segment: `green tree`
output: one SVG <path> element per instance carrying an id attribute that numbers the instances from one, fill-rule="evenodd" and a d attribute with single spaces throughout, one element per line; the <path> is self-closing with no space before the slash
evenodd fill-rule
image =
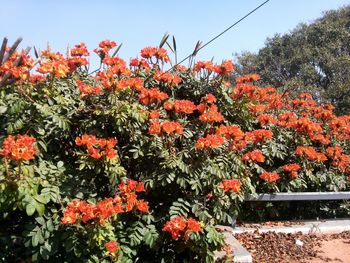
<path id="1" fill-rule="evenodd" d="M 350 113 L 350 5 L 337 10 L 327 11 L 324 16 L 309 24 L 302 23 L 290 32 L 283 35 L 277 33 L 273 38 L 268 38 L 263 48 L 259 50 L 257 54 L 246 52 L 237 55 L 239 74 L 258 73 L 261 75 L 263 84 L 267 84 L 293 93 L 306 91 L 311 92 L 316 99 L 320 102 L 331 102 L 336 108 L 336 114 L 346 114 Z"/>

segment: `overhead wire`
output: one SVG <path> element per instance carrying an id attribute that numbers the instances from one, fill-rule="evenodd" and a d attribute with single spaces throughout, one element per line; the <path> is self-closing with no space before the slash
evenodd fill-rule
<path id="1" fill-rule="evenodd" d="M 266 0 L 258 6 L 242 17 L 227 28 L 223 31 L 211 39 L 203 45 L 197 48 L 197 46 L 196 45 L 196 49 L 189 55 L 183 59 L 179 62 L 174 65 L 170 70 L 174 68 L 175 66 L 179 65 L 188 59 L 192 57 L 195 52 L 196 54 L 205 47 L 212 43 L 214 41 L 221 36 L 231 29 L 244 20 L 249 16 L 255 12 L 269 2 L 271 0 Z"/>

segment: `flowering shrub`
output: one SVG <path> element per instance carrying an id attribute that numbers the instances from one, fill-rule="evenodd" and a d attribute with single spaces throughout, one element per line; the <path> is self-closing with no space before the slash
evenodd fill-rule
<path id="1" fill-rule="evenodd" d="M 141 58 L 134 58 L 128 63 L 114 53 L 117 43 L 107 40 L 101 42 L 94 52 L 101 58 L 101 68 L 93 73 L 87 72 L 89 50 L 82 42 L 72 48 L 66 56 L 48 49 L 43 51 L 36 60 L 22 52 L 15 53 L 0 66 L 0 81 L 6 74 L 16 81 L 0 87 L 0 204 L 1 218 L 0 259 L 9 262 L 17 260 L 74 262 L 213 262 L 213 251 L 223 248 L 228 251 L 222 235 L 216 230 L 215 225 L 229 223 L 238 212 L 244 193 L 284 191 L 337 191 L 349 188 L 349 162 L 350 116 L 334 116 L 332 105 L 318 105 L 307 93 L 295 98 L 278 92 L 272 87 L 258 87 L 259 75 L 240 76 L 233 84 L 226 81 L 234 67 L 233 62 L 225 61 L 218 65 L 211 62 L 199 61 L 187 68 L 178 65 L 170 69 L 170 57 L 163 47 L 146 47 L 141 52 Z"/>

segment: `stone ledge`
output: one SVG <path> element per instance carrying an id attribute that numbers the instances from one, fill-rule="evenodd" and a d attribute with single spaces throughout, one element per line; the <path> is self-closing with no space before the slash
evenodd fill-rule
<path id="1" fill-rule="evenodd" d="M 230 246 L 232 248 L 233 254 L 233 262 L 238 263 L 252 263 L 252 257 L 248 250 L 244 248 L 234 236 L 233 233 L 233 229 L 232 227 L 224 226 L 217 226 L 217 228 L 221 230 L 225 238 L 226 244 Z M 225 252 L 221 251 L 217 251 L 216 253 L 215 251 L 215 261 L 225 256 Z"/>

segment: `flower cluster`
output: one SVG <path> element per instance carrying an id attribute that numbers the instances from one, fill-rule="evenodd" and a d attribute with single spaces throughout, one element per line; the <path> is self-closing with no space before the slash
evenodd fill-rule
<path id="1" fill-rule="evenodd" d="M 146 59 L 150 59 L 153 57 L 160 60 L 164 62 L 169 62 L 170 60 L 168 54 L 167 56 L 167 52 L 164 48 L 152 47 L 146 47 L 142 49 L 140 53 L 141 53 L 141 57 L 145 58 Z"/>
<path id="2" fill-rule="evenodd" d="M 287 164 L 283 166 L 282 167 L 283 171 L 288 172 L 290 174 L 290 178 L 293 179 L 297 178 L 298 174 L 297 172 L 301 169 L 300 165 L 296 164 L 297 163 L 293 163 L 291 164 Z"/>
<path id="3" fill-rule="evenodd" d="M 280 177 L 277 173 L 273 172 L 265 172 L 259 175 L 260 179 L 264 180 L 270 183 L 277 181 L 277 180 L 281 178 Z"/>
<path id="4" fill-rule="evenodd" d="M 308 160 L 320 162 L 326 161 L 327 159 L 326 155 L 322 153 L 316 151 L 314 147 L 310 146 L 298 146 L 295 151 L 296 155 L 300 156 L 305 155 Z"/>
<path id="5" fill-rule="evenodd" d="M 3 63 L 0 63 L 0 81 L 1 81 L 5 80 L 3 78 L 7 76 L 9 77 L 6 79 L 16 78 L 14 79 L 19 79 L 24 81 L 30 79 L 30 71 L 33 67 L 34 65 L 34 61 L 30 56 L 26 55 L 24 51 L 19 52 L 21 53 L 15 52 Z M 18 61 L 19 61 L 18 65 L 16 66 L 14 65 L 18 64 L 13 62 Z M 5 50 L 9 51 L 9 47 Z"/>
<path id="6" fill-rule="evenodd" d="M 94 94 L 96 95 L 102 92 L 102 90 L 101 86 L 96 86 L 94 87 L 86 84 L 82 81 L 78 80 L 76 82 L 81 94 L 81 97 L 84 97 L 88 95 Z"/>
<path id="7" fill-rule="evenodd" d="M 203 122 L 213 123 L 214 122 L 222 122 L 224 119 L 223 115 L 219 112 L 218 113 L 218 109 L 216 105 L 212 105 L 209 107 L 207 107 L 203 104 L 199 104 L 197 107 L 198 110 L 202 113 L 199 117 L 199 120 Z"/>
<path id="8" fill-rule="evenodd" d="M 112 197 L 100 200 L 95 204 L 80 200 L 74 200 L 68 204 L 61 219 L 61 224 L 74 224 L 80 222 L 86 223 L 92 221 L 96 222 L 100 224 L 105 224 L 105 222 L 110 220 L 113 215 L 131 211 L 135 209 L 143 213 L 148 213 L 149 208 L 147 202 L 142 199 L 138 200 L 136 192 L 143 192 L 144 188 L 143 183 L 138 182 L 130 180 L 123 183 L 121 183 L 118 188 L 120 194 L 116 194 L 113 199 Z"/>
<path id="9" fill-rule="evenodd" d="M 40 66 L 37 68 L 37 72 L 44 74 L 49 74 L 53 76 L 54 77 L 66 77 L 70 71 L 69 65 L 68 64 L 68 60 L 63 57 L 63 55 L 58 52 L 54 53 L 49 50 L 46 50 L 42 51 L 42 58 L 46 58 L 40 62 Z"/>
<path id="10" fill-rule="evenodd" d="M 168 98 L 168 94 L 164 92 L 162 92 L 157 88 L 145 89 L 147 88 L 142 88 L 140 91 L 139 98 L 140 102 L 145 105 L 149 105 L 149 104 L 158 102 L 164 100 Z"/>
<path id="11" fill-rule="evenodd" d="M 129 78 L 121 79 L 118 83 L 116 89 L 119 90 L 123 90 L 129 88 L 129 89 L 142 90 L 144 87 L 144 80 L 141 78 L 136 77 L 134 78 Z"/>
<path id="12" fill-rule="evenodd" d="M 38 153 L 38 149 L 35 145 L 36 139 L 30 136 L 26 135 L 18 135 L 14 136 L 10 135 L 4 140 L 2 147 L 2 149 L 0 149 L 0 155 L 2 155 L 10 159 L 19 161 L 20 160 L 30 160 L 34 159 L 34 155 Z"/>
<path id="13" fill-rule="evenodd" d="M 201 222 L 196 221 L 195 219 L 191 218 L 186 219 L 180 216 L 176 216 L 169 221 L 167 221 L 163 228 L 164 233 L 165 232 L 169 232 L 171 235 L 173 240 L 177 240 L 180 238 L 184 238 L 186 241 L 189 237 L 189 234 L 192 233 L 202 232 L 202 227 L 200 223 Z"/>
<path id="14" fill-rule="evenodd" d="M 195 146 L 196 149 L 212 148 L 216 148 L 221 146 L 225 143 L 225 139 L 222 136 L 214 134 L 209 134 L 204 137 L 199 138 L 196 143 Z"/>
<path id="15" fill-rule="evenodd" d="M 209 73 L 214 72 L 220 75 L 226 76 L 230 74 L 233 70 L 234 68 L 234 64 L 229 60 L 224 60 L 221 65 L 216 65 L 211 61 L 200 61 L 196 62 L 193 69 L 195 72 L 199 72 L 202 70 L 206 71 Z"/>
<path id="16" fill-rule="evenodd" d="M 105 155 L 107 159 L 111 159 L 117 157 L 117 152 L 113 149 L 117 143 L 118 142 L 116 139 L 112 138 L 106 139 L 102 138 L 98 138 L 92 135 L 89 135 L 85 134 L 80 137 L 77 137 L 75 141 L 77 146 L 86 146 L 88 153 L 91 157 L 95 159 L 99 159 Z"/>
<path id="17" fill-rule="evenodd" d="M 110 241 L 103 246 L 109 251 L 107 252 L 109 252 L 113 254 L 118 252 L 120 248 L 117 242 L 112 240 L 113 241 Z"/>
<path id="18" fill-rule="evenodd" d="M 345 154 L 343 154 L 343 149 L 338 145 L 334 146 L 336 147 L 328 147 L 326 150 L 327 155 L 332 161 L 332 166 L 337 167 L 342 171 L 344 172 L 346 169 L 350 164 L 350 156 Z"/>
<path id="19" fill-rule="evenodd" d="M 266 162 L 265 161 L 265 157 L 262 152 L 261 150 L 252 150 L 254 151 L 247 152 L 247 153 L 243 155 L 242 160 L 245 161 L 250 161 L 248 160 L 254 161 L 260 163 Z"/>
<path id="20" fill-rule="evenodd" d="M 183 128 L 181 124 L 179 122 L 175 121 L 166 121 L 162 122 L 156 121 L 152 121 L 152 122 L 149 128 L 149 134 L 153 135 L 157 135 L 162 133 L 163 132 L 167 134 L 183 134 Z"/>
<path id="21" fill-rule="evenodd" d="M 247 75 L 241 76 L 236 79 L 236 83 L 243 83 L 256 81 L 260 80 L 260 76 L 257 74 L 249 74 Z"/>
<path id="22" fill-rule="evenodd" d="M 238 180 L 234 179 L 223 179 L 221 187 L 223 188 L 224 192 L 227 192 L 232 191 L 236 193 L 239 193 L 240 191 L 241 184 Z"/>
<path id="23" fill-rule="evenodd" d="M 170 73 L 171 72 L 156 72 L 154 76 L 154 79 L 161 82 L 165 83 L 171 86 L 176 86 L 181 83 L 182 79 L 178 75 Z"/>
<path id="24" fill-rule="evenodd" d="M 196 110 L 196 106 L 192 101 L 186 100 L 175 100 L 174 102 L 170 101 L 168 101 L 165 103 L 164 104 L 164 109 L 169 110 L 173 110 L 177 113 L 180 113 L 191 114 Z"/>

